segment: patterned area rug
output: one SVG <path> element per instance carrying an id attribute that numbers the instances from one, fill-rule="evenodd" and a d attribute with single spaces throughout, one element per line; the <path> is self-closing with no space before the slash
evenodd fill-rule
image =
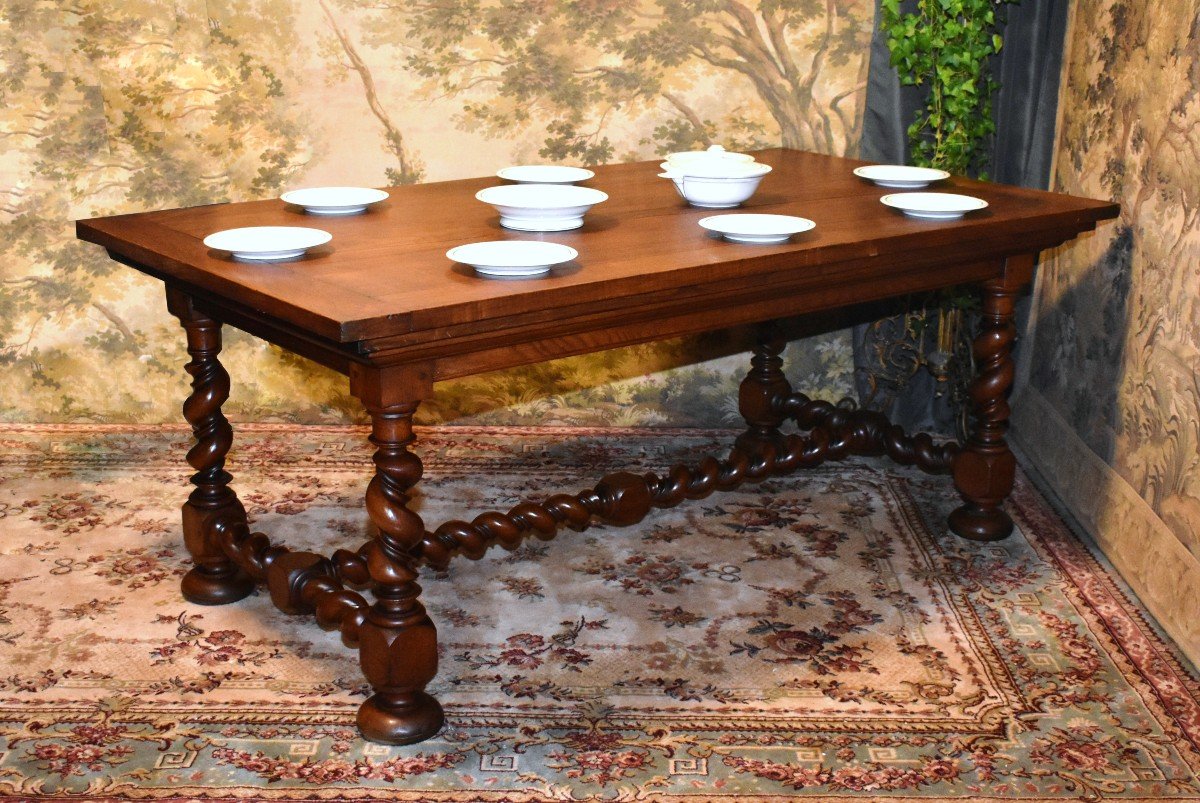
<path id="1" fill-rule="evenodd" d="M 773 800 L 798 796 L 821 800 L 1200 800 L 1200 683 L 1104 563 L 1073 537 L 1022 477 L 1011 507 L 1020 530 L 1004 543 L 977 545 L 949 536 L 942 522 L 956 502 L 949 481 L 871 461 L 856 461 L 766 482 L 653 514 L 634 528 L 599 527 L 453 565 L 444 575 L 424 577 L 425 599 L 442 637 L 441 669 L 432 691 L 445 703 L 449 726 L 435 739 L 413 747 L 385 747 L 358 740 L 352 720 L 365 691 L 354 654 L 307 618 L 279 614 L 263 592 L 232 606 L 206 609 L 184 603 L 176 585 L 189 564 L 178 539 L 178 507 L 188 490 L 183 429 L 7 426 L 0 432 L 0 795 L 31 799 L 506 800 Z M 658 470 L 724 448 L 729 432 L 442 428 L 420 431 L 427 470 L 418 506 L 428 524 L 587 485 L 610 469 Z M 242 426 L 229 466 L 256 527 L 297 548 L 356 547 L 367 531 L 360 503 L 371 453 L 359 429 Z"/>

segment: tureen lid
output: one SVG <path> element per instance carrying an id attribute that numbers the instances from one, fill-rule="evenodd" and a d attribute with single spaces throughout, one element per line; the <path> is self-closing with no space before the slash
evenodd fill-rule
<path id="1" fill-rule="evenodd" d="M 750 163 L 755 161 L 752 155 L 728 151 L 721 145 L 713 145 L 705 150 L 698 150 L 675 152 L 668 155 L 667 160 L 672 165 L 692 164 L 696 162 L 735 163 Z"/>

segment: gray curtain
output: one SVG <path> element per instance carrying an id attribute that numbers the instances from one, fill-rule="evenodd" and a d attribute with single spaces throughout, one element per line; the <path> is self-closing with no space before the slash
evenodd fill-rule
<path id="1" fill-rule="evenodd" d="M 994 181 L 1044 189 L 1049 183 L 1059 84 L 1070 0 L 1020 0 L 1019 4 L 997 6 L 1007 17 L 1002 33 L 1006 44 L 991 66 L 1000 87 L 993 103 L 996 132 L 989 174 Z M 953 433 L 955 415 L 945 396 L 935 397 L 936 380 L 922 369 L 905 384 L 888 382 L 880 367 L 880 342 L 902 336 L 903 319 L 890 317 L 877 326 L 865 324 L 854 327 L 854 346 L 857 390 L 863 403 L 885 412 L 907 428 Z M 877 25 L 871 51 L 861 157 L 869 161 L 900 164 L 908 161 L 906 130 L 924 99 L 921 87 L 902 87 L 891 64 L 885 38 Z M 1018 331 L 1024 331 L 1027 303 L 1019 310 Z"/>

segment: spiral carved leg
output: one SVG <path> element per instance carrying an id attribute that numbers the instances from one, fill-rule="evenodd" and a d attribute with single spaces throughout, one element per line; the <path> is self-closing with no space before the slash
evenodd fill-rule
<path id="1" fill-rule="evenodd" d="M 218 605 L 238 601 L 252 592 L 255 582 L 220 548 L 220 530 L 246 523 L 246 513 L 235 493 L 228 487 L 231 477 L 224 469 L 225 458 L 232 444 L 232 428 L 220 409 L 229 396 L 230 378 L 217 358 L 221 348 L 221 324 L 195 310 L 188 296 L 168 289 L 168 308 L 183 324 L 187 338 L 187 349 L 191 359 L 185 368 L 192 378 L 192 392 L 183 405 L 183 414 L 192 427 L 195 443 L 187 454 L 187 462 L 197 471 L 191 478 L 194 488 L 181 511 L 185 543 L 195 565 L 184 577 L 181 586 L 184 597 L 195 604 Z"/>
<path id="2" fill-rule="evenodd" d="M 954 482 L 965 503 L 950 514 L 949 523 L 951 530 L 964 538 L 982 541 L 999 540 L 1009 535 L 1013 528 L 1013 521 L 1000 506 L 1014 487 L 1015 459 L 1004 440 L 1010 412 L 1006 397 L 1014 379 L 1014 366 L 1010 351 L 1016 335 L 1013 319 L 1017 288 L 1008 286 L 1001 279 L 984 283 L 981 330 L 972 347 L 979 374 L 971 385 L 970 393 L 975 408 L 976 428 L 963 450 L 957 456 L 953 465 Z"/>
<path id="3" fill-rule="evenodd" d="M 758 344 L 751 359 L 751 369 L 739 386 L 739 410 L 747 424 L 747 430 L 738 436 L 734 447 L 760 462 L 769 450 L 771 454 L 781 454 L 785 447 L 785 440 L 779 428 L 786 416 L 780 409 L 780 401 L 791 395 L 792 389 L 782 370 L 781 354 L 786 343 L 777 326 L 773 322 L 762 327 Z"/>
<path id="4" fill-rule="evenodd" d="M 407 449 L 413 439 L 412 418 L 416 403 L 372 410 L 376 473 L 367 490 L 366 502 L 370 518 L 378 529 L 377 537 L 361 549 L 376 598 L 358 631 L 362 670 L 375 692 L 359 709 L 357 722 L 365 739 L 390 744 L 409 744 L 432 737 L 443 725 L 443 712 L 439 702 L 423 690 L 437 673 L 437 633 L 421 602 L 413 549 L 426 536 L 422 519 L 407 507 L 409 489 L 421 478 L 422 466 L 418 457 Z"/>

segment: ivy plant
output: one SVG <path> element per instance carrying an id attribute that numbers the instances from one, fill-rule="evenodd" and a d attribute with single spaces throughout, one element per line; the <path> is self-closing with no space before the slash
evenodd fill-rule
<path id="1" fill-rule="evenodd" d="M 891 63 L 903 85 L 924 87 L 926 101 L 907 130 L 911 164 L 943 169 L 955 174 L 985 178 L 993 132 L 992 97 L 998 85 L 990 74 L 989 61 L 1004 45 L 996 23 L 999 6 L 1020 1 L 1016 0 L 881 0 L 881 27 L 886 34 Z M 902 387 L 921 366 L 931 373 L 948 396 L 959 438 L 964 439 L 968 430 L 969 387 L 973 371 L 969 321 L 978 302 L 975 293 L 959 288 L 912 300 L 901 327 L 889 329 L 890 335 L 877 327 L 880 353 L 889 355 L 879 363 L 876 379 Z"/>
<path id="2" fill-rule="evenodd" d="M 982 175 L 994 129 L 991 100 L 997 86 L 988 69 L 989 59 L 1000 51 L 1003 41 L 997 29 L 997 6 L 1017 0 L 919 0 L 902 4 L 901 0 L 881 0 L 882 27 L 887 36 L 891 64 L 897 68 L 901 84 L 927 87 L 927 102 L 907 131 L 913 164 L 944 169 L 959 175 Z"/>

